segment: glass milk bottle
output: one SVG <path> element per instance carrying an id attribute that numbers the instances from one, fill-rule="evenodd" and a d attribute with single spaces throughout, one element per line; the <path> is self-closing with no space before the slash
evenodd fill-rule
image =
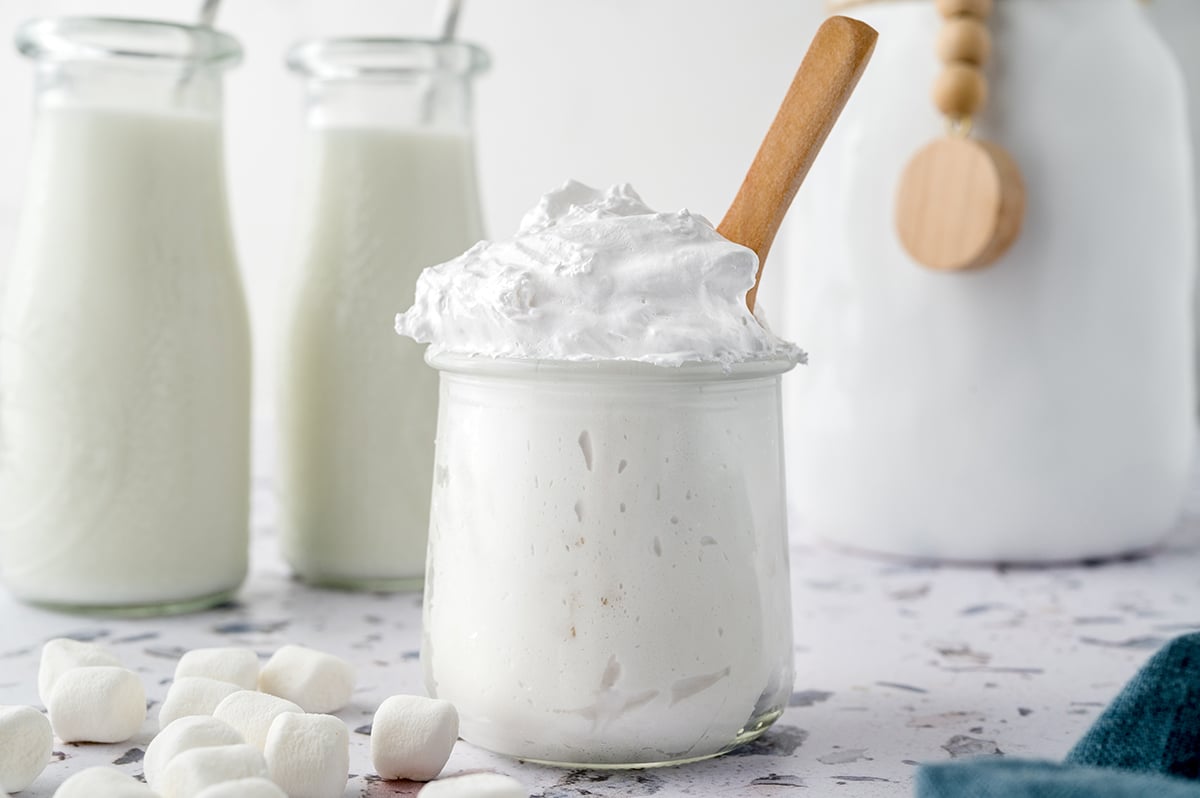
<path id="1" fill-rule="evenodd" d="M 36 63 L 36 115 L 25 204 L 0 327 L 0 576 L 22 600 L 69 609 L 153 613 L 196 608 L 226 599 L 247 573 L 250 375 L 248 323 L 228 220 L 222 148 L 222 73 L 240 60 L 241 48 L 231 37 L 213 30 L 142 20 L 66 18 L 32 21 L 18 30 L 18 49 Z"/>
<path id="2" fill-rule="evenodd" d="M 470 44 L 396 39 L 327 39 L 300 44 L 290 54 L 289 65 L 307 84 L 307 163 L 300 209 L 299 266 L 283 341 L 280 398 L 282 528 L 284 557 L 301 577 L 312 583 L 356 589 L 417 589 L 423 580 L 437 406 L 437 375 L 423 360 L 422 347 L 393 333 L 395 311 L 412 303 L 416 278 L 423 268 L 454 256 L 482 237 L 471 129 L 471 78 L 488 65 L 485 53 Z"/>

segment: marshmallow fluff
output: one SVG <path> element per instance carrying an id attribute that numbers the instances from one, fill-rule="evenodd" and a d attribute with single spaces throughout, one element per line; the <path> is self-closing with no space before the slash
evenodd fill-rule
<path id="1" fill-rule="evenodd" d="M 49 720 L 56 735 L 64 742 L 85 742 L 112 743 L 125 741 L 137 733 L 146 717 L 147 711 L 145 690 L 139 677 L 130 670 L 113 666 L 96 666 L 68 670 L 59 677 L 52 692 L 48 707 Z"/>
<path id="2" fill-rule="evenodd" d="M 425 271 L 414 308 L 398 318 L 398 330 L 431 343 L 428 359 L 441 373 L 422 654 L 427 692 L 456 706 L 463 740 L 508 756 L 574 766 L 666 764 L 717 755 L 762 733 L 781 713 L 792 687 L 791 627 L 782 448 L 781 375 L 803 359 L 801 351 L 771 334 L 745 307 L 757 265 L 753 252 L 720 237 L 700 216 L 653 213 L 628 186 L 601 192 L 571 182 L 540 201 L 511 242 L 478 245 L 460 258 Z"/>
<path id="3" fill-rule="evenodd" d="M 297 645 L 285 645 L 277 650 L 261 669 L 258 685 L 261 691 L 295 702 L 307 712 L 322 713 L 336 712 L 349 702 L 355 681 L 354 668 L 346 661 L 334 655 Z"/>
<path id="4" fill-rule="evenodd" d="M 244 689 L 233 683 L 199 676 L 177 678 L 172 684 L 160 708 L 158 717 L 160 728 L 165 728 L 178 719 L 189 716 L 212 715 L 218 705 L 227 697 Z"/>
<path id="5" fill-rule="evenodd" d="M 447 762 L 458 737 L 459 723 L 457 711 L 448 701 L 410 695 L 396 695 L 385 700 L 375 713 L 370 736 L 372 761 L 378 775 L 384 779 L 407 779 L 415 781 L 426 781 L 436 778 Z"/>
<path id="6" fill-rule="evenodd" d="M 146 748 L 143 759 L 143 769 L 146 783 L 155 788 L 163 770 L 172 759 L 183 752 L 194 748 L 241 744 L 245 742 L 241 734 L 223 721 L 207 716 L 198 715 L 180 718 L 166 726 L 154 737 Z"/>
<path id="7" fill-rule="evenodd" d="M 456 259 L 425 269 L 418 281 L 414 306 L 397 317 L 397 332 L 429 344 L 429 357 L 444 353 L 527 360 L 581 361 L 629 360 L 669 366 L 690 362 L 734 363 L 749 360 L 803 360 L 801 350 L 769 333 L 746 307 L 745 296 L 754 283 L 758 265 L 755 253 L 720 236 L 707 220 L 688 211 L 656 213 L 626 184 L 600 191 L 571 180 L 546 196 L 525 216 L 515 237 L 503 242 L 480 242 Z"/>
<path id="8" fill-rule="evenodd" d="M 290 798 L 339 798 L 344 794 L 349 772 L 349 732 L 344 722 L 332 715 L 283 713 L 274 719 L 267 736 L 264 752 L 270 778 L 284 790 Z"/>
<path id="9" fill-rule="evenodd" d="M 473 773 L 449 778 L 428 783 L 416 794 L 421 798 L 528 798 L 529 790 L 517 780 L 505 775 L 493 773 Z"/>
<path id="10" fill-rule="evenodd" d="M 256 689 L 259 672 L 259 663 L 258 656 L 253 650 L 235 647 L 197 648 L 186 652 L 180 659 L 175 671 L 175 678 L 188 677 L 203 677 L 236 684 L 242 689 L 252 690 Z"/>
<path id="11" fill-rule="evenodd" d="M 82 642 L 67 638 L 56 638 L 46 642 L 42 648 L 38 674 L 38 690 L 39 696 L 44 705 L 48 705 L 53 688 L 57 680 L 63 673 L 72 668 L 94 666 L 117 666 L 121 664 L 114 654 L 102 646 L 91 642 Z"/>
<path id="12" fill-rule="evenodd" d="M 92 767 L 79 772 L 66 779 L 54 793 L 54 798 L 160 798 L 153 790 L 130 776 L 110 767 Z"/>
<path id="13" fill-rule="evenodd" d="M 180 753 L 166 765 L 159 780 L 158 791 L 165 798 L 194 798 L 205 789 L 220 783 L 245 778 L 268 778 L 267 765 L 260 750 L 250 745 L 240 745 L 210 746 L 196 748 Z"/>
<path id="14" fill-rule="evenodd" d="M 53 734 L 47 718 L 31 706 L 0 706 L 0 792 L 19 792 L 31 785 L 44 769 L 50 760 L 53 746 Z"/>
<path id="15" fill-rule="evenodd" d="M 265 746 L 271 724 L 277 716 L 288 712 L 301 713 L 305 711 L 293 702 L 268 694 L 251 691 L 239 691 L 229 695 L 219 703 L 213 712 L 213 716 L 231 726 L 242 735 L 245 741 L 261 751 Z"/>

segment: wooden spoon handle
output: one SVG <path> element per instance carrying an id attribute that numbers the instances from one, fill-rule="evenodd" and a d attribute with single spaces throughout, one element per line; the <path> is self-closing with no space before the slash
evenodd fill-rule
<path id="1" fill-rule="evenodd" d="M 867 65 L 875 45 L 878 33 L 867 24 L 845 17 L 833 16 L 820 27 L 794 78 L 779 110 L 730 208 L 717 229 L 726 238 L 754 250 L 760 259 L 756 282 L 747 295 L 747 304 L 752 311 L 767 254 L 790 204 Z"/>

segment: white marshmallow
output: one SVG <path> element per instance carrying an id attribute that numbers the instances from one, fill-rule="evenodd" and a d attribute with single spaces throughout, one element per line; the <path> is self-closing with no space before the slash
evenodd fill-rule
<path id="1" fill-rule="evenodd" d="M 185 677 L 203 677 L 236 684 L 242 689 L 256 690 L 259 671 L 259 661 L 256 653 L 249 649 L 233 647 L 195 648 L 185 653 L 178 662 L 175 672 L 175 680 Z"/>
<path id="2" fill-rule="evenodd" d="M 285 645 L 276 651 L 260 671 L 258 685 L 260 690 L 293 701 L 307 712 L 320 713 L 336 712 L 349 702 L 355 681 L 353 667 L 343 659 L 327 653 L 296 645 Z"/>
<path id="3" fill-rule="evenodd" d="M 372 760 L 377 773 L 384 779 L 408 779 L 416 781 L 428 781 L 437 777 L 449 758 L 458 736 L 459 720 L 457 711 L 449 701 L 410 695 L 396 695 L 385 700 L 375 714 L 370 737 Z"/>
<path id="4" fill-rule="evenodd" d="M 250 691 L 239 691 L 231 694 L 221 701 L 212 713 L 214 717 L 227 723 L 240 733 L 248 744 L 252 745 L 261 751 L 265 746 L 268 733 L 272 723 L 277 716 L 286 713 L 303 713 L 302 709 L 290 701 L 267 694 Z"/>
<path id="5" fill-rule="evenodd" d="M 257 777 L 223 782 L 206 788 L 197 794 L 195 798 L 290 798 L 282 789 L 269 779 Z"/>
<path id="6" fill-rule="evenodd" d="M 46 642 L 42 650 L 38 675 L 38 693 L 43 705 L 48 706 L 54 685 L 61 674 L 75 667 L 106 666 L 121 666 L 119 660 L 107 649 L 95 643 L 82 642 L 66 638 L 56 638 Z"/>
<path id="7" fill-rule="evenodd" d="M 111 743 L 125 741 L 138 732 L 147 715 L 145 690 L 140 679 L 133 671 L 113 666 L 95 666 L 75 668 L 62 673 L 55 684 L 48 703 L 49 720 L 56 735 L 64 742 L 90 742 Z"/>
<path id="8" fill-rule="evenodd" d="M 289 798 L 341 798 L 345 790 L 349 769 L 349 733 L 345 723 L 336 717 L 325 714 L 301 714 L 285 713 L 275 718 L 269 731 L 264 752 L 271 779 L 286 791 Z"/>
<path id="9" fill-rule="evenodd" d="M 79 772 L 66 779 L 58 788 L 53 798 L 159 798 L 149 787 L 133 778 L 111 767 L 92 767 Z"/>
<path id="10" fill-rule="evenodd" d="M 421 798 L 529 798 L 529 790 L 517 780 L 505 775 L 493 773 L 474 773 L 429 782 L 416 794 Z"/>
<path id="11" fill-rule="evenodd" d="M 266 778 L 268 774 L 266 763 L 261 752 L 250 744 L 200 747 L 180 753 L 167 764 L 158 781 L 158 791 L 165 798 L 194 798 L 208 787 L 224 782 L 255 777 Z"/>
<path id="12" fill-rule="evenodd" d="M 41 712 L 30 706 L 0 706 L 0 794 L 24 790 L 40 775 L 50 760 L 53 746 L 53 735 L 49 721 Z"/>
<path id="13" fill-rule="evenodd" d="M 146 747 L 142 765 L 146 783 L 155 788 L 162 772 L 173 758 L 184 751 L 202 747 L 244 744 L 244 740 L 241 734 L 226 723 L 213 717 L 196 715 L 179 718 L 165 727 Z"/>
<path id="14" fill-rule="evenodd" d="M 161 730 L 181 717 L 200 715 L 211 715 L 223 699 L 242 689 L 236 684 L 204 677 L 181 677 L 173 682 L 159 710 L 158 719 Z"/>

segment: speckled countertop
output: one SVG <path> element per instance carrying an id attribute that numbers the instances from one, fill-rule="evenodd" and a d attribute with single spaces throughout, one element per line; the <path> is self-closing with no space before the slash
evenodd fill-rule
<path id="1" fill-rule="evenodd" d="M 978 753 L 1047 757 L 1062 756 L 1137 667 L 1167 638 L 1200 628 L 1200 494 L 1177 534 L 1153 557 L 1100 565 L 1050 569 L 967 569 L 896 564 L 844 555 L 796 533 L 791 550 L 797 678 L 789 710 L 764 738 L 724 758 L 688 766 L 631 773 L 556 770 L 507 760 L 459 743 L 445 773 L 482 768 L 506 772 L 528 783 L 534 796 L 775 796 L 806 788 L 818 795 L 908 796 L 916 763 Z M 418 653 L 421 598 L 416 595 L 357 595 L 309 589 L 291 580 L 275 552 L 270 489 L 260 483 L 256 502 L 254 570 L 237 603 L 208 613 L 176 618 L 131 621 L 70 617 L 28 608 L 0 594 L 0 704 L 37 704 L 36 673 L 40 642 L 52 636 L 102 640 L 142 675 L 154 704 L 164 697 L 178 655 L 187 648 L 227 644 L 251 646 L 265 656 L 282 643 L 296 642 L 335 652 L 357 665 L 360 685 L 351 706 L 339 714 L 352 728 L 351 778 L 345 796 L 415 795 L 420 784 L 377 781 L 370 773 L 367 731 L 374 709 L 387 694 L 422 691 Z M 120 745 L 57 745 L 53 763 L 21 798 L 47 798 L 68 774 L 93 764 L 113 763 L 133 775 L 141 774 L 140 756 L 155 726 L 154 710 L 140 735 Z"/>

